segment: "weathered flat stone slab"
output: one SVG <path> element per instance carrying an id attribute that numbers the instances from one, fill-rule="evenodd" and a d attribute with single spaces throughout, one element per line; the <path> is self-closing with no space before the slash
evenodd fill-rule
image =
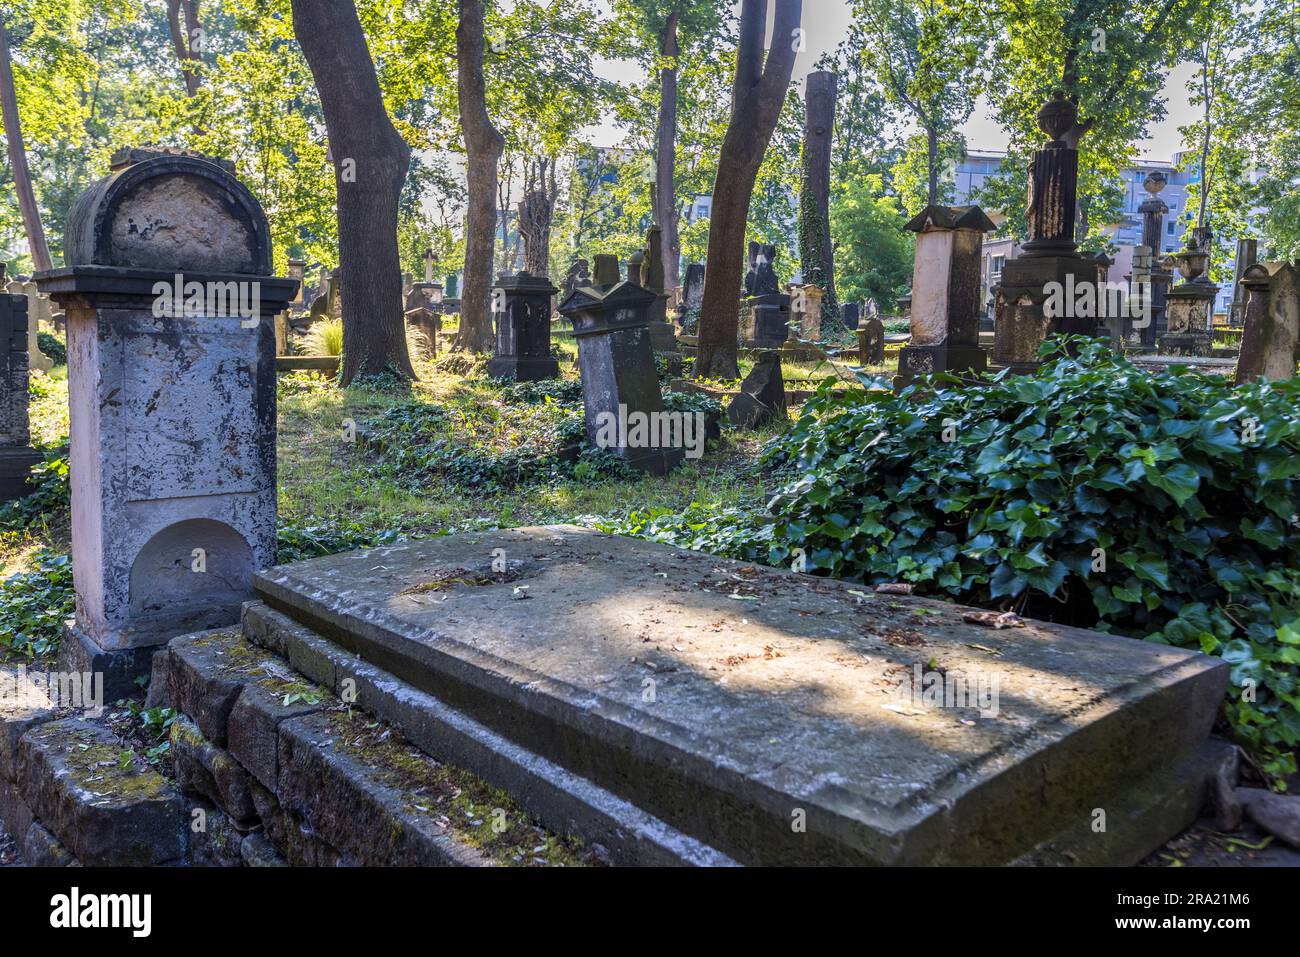
<path id="1" fill-rule="evenodd" d="M 999 631 L 964 619 L 974 609 L 911 597 L 868 593 L 860 587 L 565 526 L 460 535 L 321 558 L 259 572 L 254 586 L 266 602 L 364 659 L 745 863 L 1001 863 L 1020 859 L 1107 809 L 1128 819 L 1127 795 L 1183 785 L 1226 689 L 1226 665 L 1184 650 L 1038 622 Z M 996 707 L 938 707 L 910 693 L 917 672 L 997 685 Z M 1130 863 L 1171 835 L 1160 832 L 1117 839 L 1089 860 Z M 505 549 L 507 572 L 493 572 L 494 549 Z"/>

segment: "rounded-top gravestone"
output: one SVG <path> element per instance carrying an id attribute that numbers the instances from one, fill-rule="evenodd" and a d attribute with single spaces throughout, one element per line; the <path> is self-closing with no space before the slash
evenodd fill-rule
<path id="1" fill-rule="evenodd" d="M 42 273 L 36 281 L 67 313 L 71 427 L 72 537 L 77 619 L 60 650 L 69 669 L 105 671 L 109 696 L 147 666 L 153 649 L 176 634 L 235 623 L 255 570 L 274 564 L 276 541 L 276 441 L 274 317 L 292 300 L 298 281 L 271 276 L 270 236 L 265 214 L 227 162 L 173 150 L 135 149 L 117 153 L 111 171 L 74 202 L 65 239 L 67 267 Z"/>

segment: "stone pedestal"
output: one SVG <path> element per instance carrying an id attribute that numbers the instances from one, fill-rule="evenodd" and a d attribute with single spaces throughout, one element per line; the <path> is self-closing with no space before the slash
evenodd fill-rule
<path id="1" fill-rule="evenodd" d="M 522 271 L 514 276 L 500 275 L 493 291 L 493 300 L 500 303 L 496 325 L 496 355 L 490 360 L 488 370 L 492 377 L 511 377 L 521 381 L 533 381 L 559 377 L 559 363 L 551 354 L 550 318 L 551 314 L 551 298 L 558 290 L 547 278 Z"/>
<path id="2" fill-rule="evenodd" d="M 1044 306 L 1048 296 L 1046 288 L 1050 282 L 1063 288 L 1095 281 L 1096 265 L 1077 255 L 1023 257 L 1007 262 L 997 294 L 994 348 L 994 361 L 1017 372 L 1031 372 L 1040 366 L 1037 349 L 1049 335 L 1061 333 L 1095 336 L 1097 317 L 1049 316 Z"/>
<path id="3" fill-rule="evenodd" d="M 780 293 L 771 293 L 749 298 L 741 302 L 740 327 L 739 337 L 741 345 L 746 348 L 767 349 L 778 348 L 789 339 L 789 322 L 791 315 L 791 296 Z"/>
<path id="4" fill-rule="evenodd" d="M 929 206 L 906 225 L 918 234 L 911 296 L 910 341 L 899 353 L 899 378 L 903 383 L 914 377 L 942 371 L 983 371 L 987 366 L 987 355 L 978 345 L 979 315 L 981 304 L 981 254 L 984 233 L 996 228 L 978 206 L 949 207 Z"/>
<path id="5" fill-rule="evenodd" d="M 1159 352 L 1168 355 L 1195 356 L 1206 357 L 1212 355 L 1212 316 L 1213 304 L 1218 292 L 1218 286 L 1187 283 L 1183 283 L 1169 290 L 1166 303 L 1167 331 L 1159 340 Z"/>
<path id="6" fill-rule="evenodd" d="M 1240 285 L 1243 296 L 1244 327 L 1235 380 L 1239 385 L 1261 377 L 1271 380 L 1290 378 L 1295 375 L 1300 352 L 1300 266 L 1282 262 L 1251 264 L 1242 274 Z"/>
<path id="7" fill-rule="evenodd" d="M 661 416 L 665 410 L 647 326 L 646 312 L 656 295 L 628 281 L 611 285 L 595 285 L 576 288 L 559 307 L 559 312 L 572 321 L 578 346 L 587 434 L 590 442 L 610 449 L 630 466 L 654 474 L 667 473 L 684 458 L 684 448 L 633 442 L 632 429 L 617 425 L 615 443 L 602 443 L 611 422 L 631 424 L 635 418 Z M 597 279 L 605 274 L 597 256 Z M 650 439 L 659 439 L 660 431 L 652 428 Z"/>
<path id="8" fill-rule="evenodd" d="M 29 492 L 28 479 L 31 468 L 42 460 L 41 454 L 31 447 L 28 411 L 29 396 L 28 391 L 28 299 L 21 295 L 0 294 L 0 503 L 21 497 Z"/>
<path id="9" fill-rule="evenodd" d="M 1212 356 L 1212 332 L 1213 307 L 1219 288 L 1211 283 L 1206 276 L 1211 245 L 1207 229 L 1195 229 L 1189 247 L 1175 256 L 1179 271 L 1185 281 L 1170 289 L 1166 298 L 1166 331 L 1159 339 L 1160 352 L 1170 355 L 1195 356 Z"/>
<path id="10" fill-rule="evenodd" d="M 96 661 L 96 667 L 131 669 L 148 662 L 144 650 L 185 632 L 234 624 L 251 593 L 252 572 L 274 564 L 276 549 L 276 420 L 274 316 L 293 298 L 298 282 L 271 276 L 270 236 L 262 208 L 233 174 L 233 164 L 174 151 L 127 150 L 115 156 L 112 172 L 81 195 L 71 209 L 65 241 L 67 267 L 40 274 L 36 281 L 68 312 L 72 545 L 77 615 L 63 646 L 68 655 Z"/>

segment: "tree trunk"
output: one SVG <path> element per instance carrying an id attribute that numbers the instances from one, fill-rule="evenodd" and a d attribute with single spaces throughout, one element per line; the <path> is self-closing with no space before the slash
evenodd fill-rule
<path id="1" fill-rule="evenodd" d="M 405 378 L 415 378 L 407 350 L 402 297 L 402 279 L 397 234 L 399 196 L 409 168 L 410 150 L 390 122 L 353 0 L 292 0 L 294 31 L 314 77 L 324 113 L 336 175 L 340 259 L 342 286 L 343 350 L 341 381 L 345 386 L 357 376 L 393 372 Z"/>
<path id="2" fill-rule="evenodd" d="M 188 97 L 195 96 L 201 85 L 201 77 L 194 68 L 194 64 L 200 57 L 194 43 L 199 30 L 198 13 L 199 0 L 167 0 L 167 15 L 169 31 Z M 181 17 L 183 5 L 185 24 L 182 30 Z"/>
<path id="3" fill-rule="evenodd" d="M 555 174 L 555 161 L 538 156 L 535 160 L 526 160 L 526 177 L 525 194 L 518 207 L 518 226 L 524 247 L 524 269 L 535 276 L 549 276 L 549 263 L 551 232 L 554 206 L 558 195 Z"/>
<path id="4" fill-rule="evenodd" d="M 823 310 L 826 315 L 839 316 L 834 284 L 833 259 L 829 219 L 830 172 L 832 138 L 838 78 L 832 72 L 818 71 L 807 75 L 805 97 L 805 126 L 802 156 L 802 176 L 799 217 L 799 240 L 801 264 L 804 282 L 819 285 L 824 291 Z"/>
<path id="5" fill-rule="evenodd" d="M 738 376 L 737 335 L 748 210 L 757 174 L 782 108 L 791 77 L 797 46 L 794 32 L 800 25 L 802 0 L 775 0 L 775 23 L 765 66 L 761 65 L 762 43 L 766 18 L 766 0 L 742 0 L 732 114 L 723 143 L 713 193 L 706 277 L 699 326 L 698 355 L 695 366 L 696 377 L 734 378 Z"/>
<path id="6" fill-rule="evenodd" d="M 677 35 L 679 14 L 674 10 L 667 19 L 661 36 L 660 53 L 667 58 L 672 58 L 671 64 L 660 69 L 660 98 L 656 152 L 656 192 L 654 213 L 655 219 L 661 226 L 661 255 L 665 271 L 665 292 L 669 294 L 680 285 L 680 247 L 675 186 L 675 155 L 678 69 L 676 58 L 679 52 Z"/>
<path id="7" fill-rule="evenodd" d="M 496 216 L 497 165 L 504 148 L 504 139 L 493 125 L 487 112 L 484 70 L 484 0 L 459 0 L 459 19 L 457 29 L 458 89 L 460 120 L 466 146 L 467 195 L 465 272 L 459 332 L 454 347 L 457 351 L 486 352 L 492 348 L 493 336 L 489 301 L 492 271 Z"/>
<path id="8" fill-rule="evenodd" d="M 928 205 L 936 205 L 938 201 L 938 139 L 937 130 L 932 126 L 926 126 L 927 142 L 928 192 Z"/>
<path id="9" fill-rule="evenodd" d="M 52 269 L 52 261 L 32 186 L 20 121 L 7 30 L 0 17 L 0 116 L 3 120 L 11 169 L 30 252 L 36 272 Z"/>

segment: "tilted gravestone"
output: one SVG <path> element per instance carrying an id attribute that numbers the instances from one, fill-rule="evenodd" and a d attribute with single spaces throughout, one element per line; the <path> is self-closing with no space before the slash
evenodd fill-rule
<path id="1" fill-rule="evenodd" d="M 744 430 L 756 429 L 773 421 L 786 418 L 787 412 L 786 399 L 779 352 L 765 351 L 760 353 L 753 368 L 741 384 L 740 393 L 731 400 L 727 410 L 727 418 L 732 427 Z"/>
<path id="2" fill-rule="evenodd" d="M 558 312 L 572 321 L 578 346 L 587 435 L 591 444 L 609 449 L 634 468 L 660 475 L 674 468 L 685 457 L 683 448 L 664 441 L 664 433 L 658 426 L 667 420 L 648 330 L 647 310 L 656 295 L 633 282 L 619 281 L 617 257 L 601 253 L 595 257 L 594 284 L 577 288 L 559 305 Z"/>
<path id="3" fill-rule="evenodd" d="M 489 362 L 489 374 L 494 377 L 511 377 L 521 381 L 533 381 L 559 377 L 559 363 L 551 354 L 551 297 L 559 291 L 547 278 L 522 271 L 513 276 L 500 275 L 493 290 L 493 310 L 498 313 L 496 325 L 496 355 Z"/>
<path id="4" fill-rule="evenodd" d="M 64 239 L 66 267 L 41 274 L 36 281 L 67 310 L 71 429 L 72 547 L 77 612 L 60 649 L 66 670 L 103 671 L 110 698 L 145 668 L 159 644 L 178 634 L 236 622 L 255 570 L 274 563 L 276 547 L 276 396 L 273 318 L 293 298 L 297 281 L 272 276 L 269 229 L 262 208 L 224 162 L 175 151 L 128 150 L 115 155 L 111 173 L 91 186 L 72 206 Z"/>
<path id="5" fill-rule="evenodd" d="M 987 366 L 987 354 L 979 346 L 979 313 L 981 302 L 981 255 L 984 233 L 996 228 L 979 206 L 950 207 L 930 205 L 905 226 L 917 234 L 910 320 L 911 341 L 899 353 L 899 375 L 901 380 L 938 372 L 983 371 Z"/>
<path id="6" fill-rule="evenodd" d="M 20 497 L 27 493 L 29 470 L 43 458 L 30 446 L 30 430 L 28 414 L 28 342 L 28 300 L 25 296 L 0 294 L 0 502 Z"/>
<path id="7" fill-rule="evenodd" d="M 883 323 L 879 318 L 873 316 L 862 322 L 857 330 L 859 345 L 859 362 L 863 365 L 883 365 L 885 358 L 885 331 Z"/>
<path id="8" fill-rule="evenodd" d="M 1252 264 L 1242 274 L 1241 282 L 1244 292 L 1244 327 L 1235 380 L 1238 385 L 1262 377 L 1271 380 L 1290 378 L 1296 374 L 1297 362 L 1300 358 L 1300 266 L 1285 262 L 1270 262 Z"/>

